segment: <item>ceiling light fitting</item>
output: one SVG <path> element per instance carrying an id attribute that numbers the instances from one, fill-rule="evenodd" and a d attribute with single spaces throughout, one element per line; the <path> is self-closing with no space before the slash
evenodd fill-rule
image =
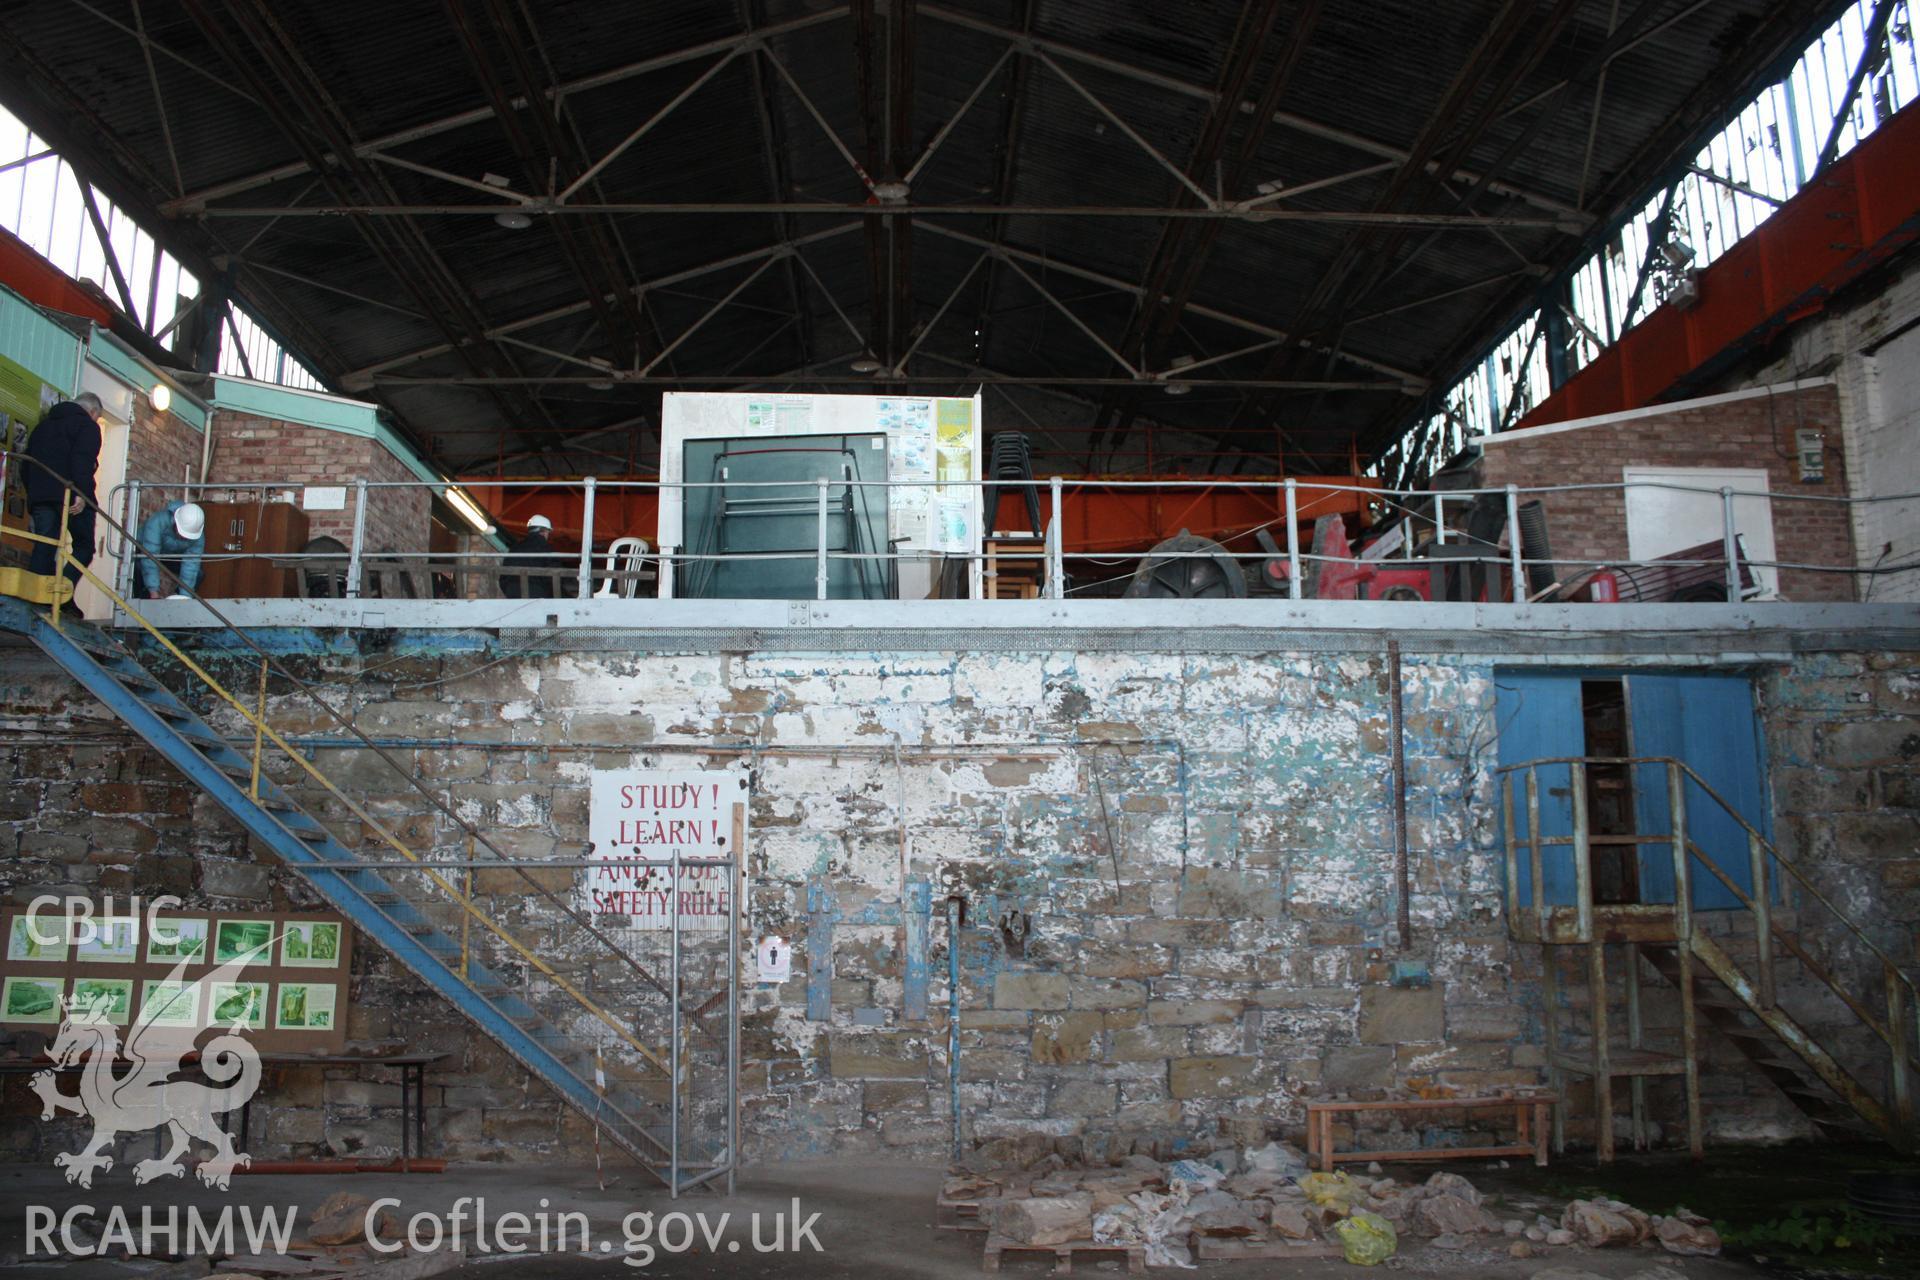
<path id="1" fill-rule="evenodd" d="M 522 210 L 510 210 L 495 214 L 494 221 L 501 227 L 512 230 L 523 230 L 529 228 L 532 224 L 532 218 Z"/>
<path id="2" fill-rule="evenodd" d="M 483 509 L 466 493 L 456 486 L 449 484 L 443 495 L 451 506 L 479 533 L 484 535 L 494 533 L 494 526 Z"/>

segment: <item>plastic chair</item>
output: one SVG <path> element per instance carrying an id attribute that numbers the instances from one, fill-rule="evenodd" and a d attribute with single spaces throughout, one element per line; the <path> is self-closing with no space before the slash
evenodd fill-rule
<path id="1" fill-rule="evenodd" d="M 650 545 L 640 537 L 624 536 L 612 541 L 607 548 L 604 572 L 608 575 L 594 593 L 595 598 L 611 598 L 617 596 L 630 599 L 636 596 L 639 583 L 639 573 Z"/>

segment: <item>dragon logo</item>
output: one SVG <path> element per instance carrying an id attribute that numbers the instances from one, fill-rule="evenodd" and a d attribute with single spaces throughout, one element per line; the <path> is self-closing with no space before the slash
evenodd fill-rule
<path id="1" fill-rule="evenodd" d="M 133 1170 L 136 1185 L 187 1172 L 182 1158 L 196 1139 L 215 1148 L 214 1157 L 198 1164 L 197 1175 L 206 1186 L 227 1190 L 234 1169 L 251 1164 L 215 1117 L 238 1109 L 252 1098 L 261 1080 L 260 1055 L 241 1032 L 259 1022 L 262 987 L 235 981 L 255 951 L 190 982 L 183 979 L 184 960 L 164 983 L 154 983 L 123 1045 L 107 999 L 65 998 L 66 1017 L 48 1053 L 55 1067 L 35 1074 L 30 1083 L 43 1102 L 43 1121 L 67 1111 L 93 1120 L 93 1136 L 79 1151 L 58 1153 L 54 1162 L 69 1182 L 90 1189 L 94 1174 L 112 1169 L 111 1149 L 117 1137 L 165 1126 L 171 1135 L 170 1149 L 156 1158 L 138 1161 Z M 174 1078 L 205 1028 L 226 1028 L 198 1049 L 200 1070 L 212 1084 Z M 222 988 L 236 989 L 239 1001 L 230 997 L 200 1016 L 201 993 Z M 78 1095 L 58 1092 L 58 1071 L 81 1068 Z M 115 1070 L 123 1058 L 129 1067 L 122 1073 Z"/>

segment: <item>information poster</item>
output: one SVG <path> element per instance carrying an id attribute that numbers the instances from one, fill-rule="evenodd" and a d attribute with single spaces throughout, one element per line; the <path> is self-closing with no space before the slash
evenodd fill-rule
<path id="1" fill-rule="evenodd" d="M 79 903 L 71 913 L 58 904 L 42 910 L 11 910 L 0 917 L 0 1029 L 23 1024 L 55 1033 L 72 1008 L 95 1008 L 114 1027 L 130 1028 L 142 1023 L 209 1033 L 236 1026 L 246 1029 L 257 1048 L 273 1053 L 338 1053 L 344 1050 L 354 930 L 339 916 L 176 909 L 115 916 L 112 904 Z"/>
<path id="2" fill-rule="evenodd" d="M 669 866 L 647 865 L 672 858 L 709 859 L 734 857 L 736 841 L 744 842 L 747 789 L 744 775 L 728 771 L 599 770 L 592 773 L 589 816 L 590 866 L 585 880 L 586 910 L 597 919 L 624 917 L 627 928 L 670 930 L 677 906 L 682 931 L 724 930 L 731 915 L 735 869 L 715 866 L 682 867 L 676 887 Z"/>

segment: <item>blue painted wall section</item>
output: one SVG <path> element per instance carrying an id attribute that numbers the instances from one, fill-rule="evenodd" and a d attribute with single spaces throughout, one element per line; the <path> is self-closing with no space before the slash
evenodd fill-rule
<path id="1" fill-rule="evenodd" d="M 902 1019 L 908 1022 L 924 1022 L 927 1018 L 930 966 L 928 946 L 932 886 L 925 879 L 909 879 L 900 900 L 868 902 L 856 910 L 844 914 L 837 909 L 830 884 L 817 877 L 807 881 L 807 947 L 808 961 L 807 1016 L 810 1021 L 825 1022 L 832 1017 L 833 935 L 837 924 L 891 926 L 904 928 L 906 948 L 904 957 Z"/>

